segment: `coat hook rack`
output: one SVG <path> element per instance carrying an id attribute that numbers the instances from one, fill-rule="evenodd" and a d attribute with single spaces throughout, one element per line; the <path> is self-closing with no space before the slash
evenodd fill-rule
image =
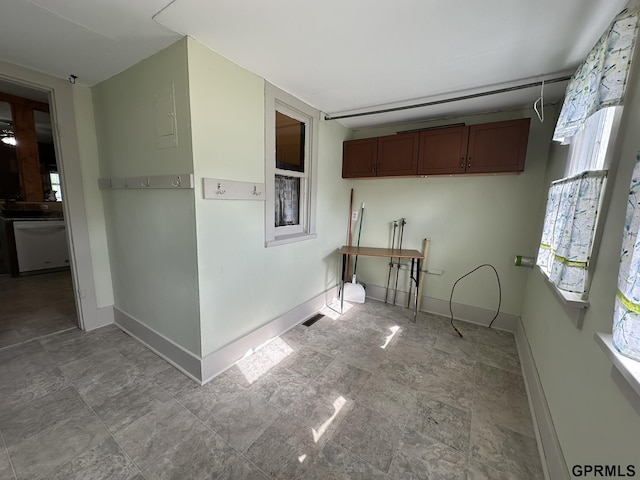
<path id="1" fill-rule="evenodd" d="M 117 178 L 113 177 L 98 179 L 99 188 L 104 189 L 194 189 L 193 174 L 175 174 L 173 175 L 151 175 L 131 177 L 121 177 Z"/>
<path id="2" fill-rule="evenodd" d="M 208 178 L 203 178 L 203 195 L 205 199 L 226 200 L 264 200 L 264 184 L 260 183 Z"/>

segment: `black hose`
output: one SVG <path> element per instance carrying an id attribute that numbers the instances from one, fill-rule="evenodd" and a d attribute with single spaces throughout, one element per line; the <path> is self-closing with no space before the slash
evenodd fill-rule
<path id="1" fill-rule="evenodd" d="M 497 310 L 493 318 L 489 324 L 487 328 L 491 328 L 495 320 L 499 314 L 501 305 L 501 285 L 499 276 L 497 271 L 493 265 L 489 264 L 482 264 L 457 279 L 454 283 L 452 287 L 449 302 L 450 318 L 450 322 L 452 327 L 461 338 L 462 334 L 458 328 L 454 325 L 453 320 L 452 301 L 454 290 L 456 286 L 459 281 L 483 267 L 490 267 L 494 272 L 496 276 L 498 288 L 498 295 L 499 297 Z"/>

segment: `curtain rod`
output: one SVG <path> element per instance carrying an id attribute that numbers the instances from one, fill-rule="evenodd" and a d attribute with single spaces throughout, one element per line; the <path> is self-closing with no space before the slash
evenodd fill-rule
<path id="1" fill-rule="evenodd" d="M 497 94 L 524 89 L 542 85 L 542 80 L 530 83 L 488 91 L 450 98 L 417 104 L 370 111 L 366 112 L 357 113 L 333 116 L 331 115 L 325 115 L 325 120 L 334 120 L 372 115 L 386 113 L 424 107 L 464 100 L 487 96 Z M 545 84 L 551 84 L 570 80 L 572 76 L 564 76 L 547 80 L 543 80 Z"/>

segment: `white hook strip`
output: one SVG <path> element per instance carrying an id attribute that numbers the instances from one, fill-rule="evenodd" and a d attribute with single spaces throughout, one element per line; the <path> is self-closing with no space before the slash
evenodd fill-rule
<path id="1" fill-rule="evenodd" d="M 221 179 L 207 178 L 203 178 L 203 196 L 205 199 L 226 200 L 264 200 L 264 183 L 247 182 Z"/>
<path id="2" fill-rule="evenodd" d="M 123 188 L 132 189 L 193 189 L 194 185 L 193 174 L 175 174 L 173 175 L 154 175 L 131 177 L 120 177 L 98 178 L 98 184 L 100 189 L 119 189 Z"/>

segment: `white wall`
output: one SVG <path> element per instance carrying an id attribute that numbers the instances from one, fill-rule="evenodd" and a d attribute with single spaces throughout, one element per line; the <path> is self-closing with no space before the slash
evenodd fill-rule
<path id="1" fill-rule="evenodd" d="M 91 92 L 89 88 L 77 85 L 73 89 L 74 113 L 76 118 L 78 135 L 78 147 L 81 165 L 82 179 L 84 187 L 84 203 L 86 211 L 87 225 L 91 247 L 91 256 L 96 292 L 96 301 L 99 308 L 109 308 L 113 303 L 113 292 L 106 233 L 103 202 L 97 183 L 99 176 L 98 150 Z"/>
<path id="2" fill-rule="evenodd" d="M 531 110 L 516 111 L 449 119 L 439 121 L 357 131 L 354 137 L 361 138 L 392 134 L 399 131 L 463 122 L 468 125 L 532 116 L 524 173 L 518 175 L 450 176 L 421 178 L 365 179 L 351 182 L 355 191 L 355 208 L 360 208 L 362 201 L 366 204 L 361 240 L 362 246 L 391 247 L 391 221 L 403 217 L 407 219 L 404 235 L 403 248 L 422 249 L 422 238 L 431 238 L 427 268 L 445 270 L 442 276 L 426 275 L 424 291 L 425 296 L 448 302 L 453 284 L 456 279 L 481 264 L 488 263 L 494 265 L 499 274 L 502 287 L 502 312 L 519 315 L 528 269 L 514 266 L 514 255 L 534 255 L 538 233 L 536 222 L 553 122 L 540 123 Z M 498 300 L 498 293 L 494 272 L 488 268 L 483 268 L 459 283 L 455 291 L 454 302 L 495 312 Z M 388 259 L 359 258 L 357 269 L 358 280 L 365 283 L 385 287 L 388 276 Z M 406 271 L 398 284 L 401 290 L 407 290 Z M 547 106 L 547 117 L 553 117 L 555 110 L 553 106 Z M 357 238 L 358 225 L 354 225 L 354 245 Z"/>
<path id="3" fill-rule="evenodd" d="M 640 65 L 636 54 L 635 67 L 631 75 L 619 135 L 617 172 L 608 178 L 608 186 L 613 192 L 609 209 L 603 212 L 606 221 L 589 296 L 590 306 L 586 312 L 582 328 L 578 330 L 546 283 L 538 269 L 529 272 L 522 309 L 522 319 L 559 440 L 569 469 L 575 464 L 635 464 L 637 472 L 640 453 L 638 438 L 640 430 L 640 399 L 613 368 L 611 362 L 594 339 L 594 332 L 611 333 L 614 299 L 617 286 L 617 276 L 628 189 L 635 158 L 640 146 L 637 133 L 640 129 Z M 552 147 L 547 176 L 548 181 L 562 176 L 567 156 L 567 147 Z M 539 213 L 535 231 L 540 232 L 546 198 L 541 198 L 538 205 Z"/>
<path id="4" fill-rule="evenodd" d="M 194 190 L 135 190 L 116 189 L 103 192 L 115 307 L 195 354 L 200 354 L 200 347 L 194 197 Z M 192 160 L 187 63 L 187 43 L 184 39 L 116 76 L 92 88 L 100 161 L 100 176 L 107 177 L 183 174 L 193 172 Z M 176 147 L 156 148 L 154 113 L 155 94 L 162 94 L 170 84 L 174 84 L 178 143 Z"/>
<path id="5" fill-rule="evenodd" d="M 318 167 L 317 239 L 265 248 L 264 202 L 258 201 L 219 201 L 202 199 L 201 177 L 207 177 L 263 183 L 265 174 L 264 117 L 264 81 L 189 38 L 189 74 L 194 164 L 197 180 L 196 197 L 199 289 L 203 356 L 213 352 L 334 286 L 339 276 L 337 248 L 345 241 L 349 199 L 348 182 L 341 180 L 342 141 L 350 132 L 336 123 L 321 122 Z"/>

